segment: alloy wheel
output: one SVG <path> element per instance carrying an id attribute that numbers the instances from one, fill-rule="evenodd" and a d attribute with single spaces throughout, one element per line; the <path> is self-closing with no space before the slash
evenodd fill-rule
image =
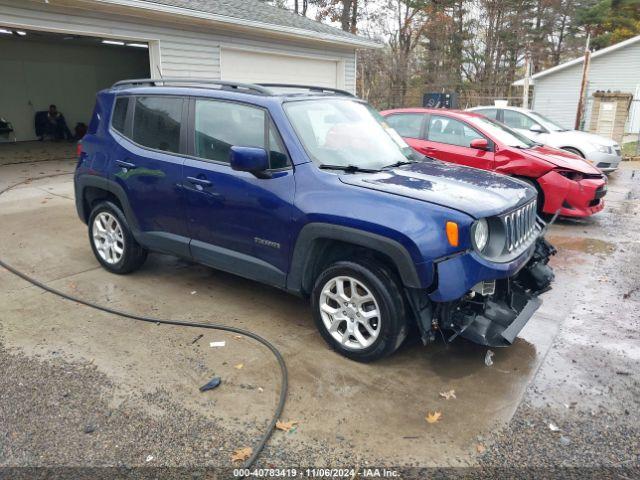
<path id="1" fill-rule="evenodd" d="M 102 212 L 95 217 L 92 228 L 92 235 L 95 248 L 102 259 L 109 264 L 115 264 L 119 262 L 124 253 L 124 240 L 122 228 L 116 217 L 110 213 L 106 212 Z"/>
<path id="2" fill-rule="evenodd" d="M 361 350 L 370 347 L 377 339 L 381 330 L 381 315 L 377 300 L 371 292 L 361 281 L 349 276 L 337 276 L 326 282 L 321 291 L 319 305 L 321 317 L 324 325 L 333 338 L 345 348 L 353 350 Z"/>

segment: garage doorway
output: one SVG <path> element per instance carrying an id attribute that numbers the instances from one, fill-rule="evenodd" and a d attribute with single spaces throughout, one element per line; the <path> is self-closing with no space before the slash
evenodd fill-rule
<path id="1" fill-rule="evenodd" d="M 148 77 L 150 72 L 149 49 L 146 43 L 135 41 L 128 42 L 122 40 L 16 29 L 0 26 L 0 116 L 12 124 L 17 142 L 37 139 L 34 123 L 36 112 L 47 110 L 50 104 L 55 104 L 66 120 L 67 125 L 73 133 L 78 122 L 88 125 L 95 101 L 96 93 L 121 79 Z"/>

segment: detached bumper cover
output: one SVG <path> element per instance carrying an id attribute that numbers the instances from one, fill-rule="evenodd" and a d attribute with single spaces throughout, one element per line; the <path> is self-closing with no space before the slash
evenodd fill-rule
<path id="1" fill-rule="evenodd" d="M 543 213 L 553 214 L 560 209 L 560 216 L 571 217 L 586 217 L 599 212 L 605 207 L 603 198 L 606 194 L 608 184 L 604 178 L 587 178 L 577 181 L 571 180 L 561 175 L 555 169 L 537 179 L 544 193 Z"/>
<path id="2" fill-rule="evenodd" d="M 556 249 L 542 238 L 537 241 L 534 254 L 525 267 L 514 277 L 498 280 L 494 294 L 489 296 L 475 295 L 458 301 L 440 305 L 438 313 L 440 326 L 455 331 L 450 340 L 460 336 L 479 344 L 494 347 L 509 346 L 542 303 L 538 295 L 550 289 L 554 276 L 553 272 L 547 264 L 550 256 L 556 253 Z"/>

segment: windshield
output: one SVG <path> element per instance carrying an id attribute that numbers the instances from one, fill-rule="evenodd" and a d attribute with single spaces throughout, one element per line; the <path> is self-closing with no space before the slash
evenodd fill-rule
<path id="1" fill-rule="evenodd" d="M 529 116 L 534 120 L 547 129 L 547 130 L 560 132 L 563 131 L 567 131 L 567 129 L 561 126 L 553 121 L 542 115 L 536 112 L 529 111 Z"/>
<path id="2" fill-rule="evenodd" d="M 288 102 L 284 107 L 290 121 L 311 159 L 316 163 L 325 167 L 350 167 L 358 169 L 377 170 L 394 165 L 410 162 L 421 156 L 413 151 L 395 131 L 386 125 L 382 116 L 367 104 L 349 99 L 323 99 L 315 100 Z"/>
<path id="3" fill-rule="evenodd" d="M 492 119 L 485 117 L 470 117 L 469 122 L 483 130 L 490 136 L 494 138 L 497 142 L 516 148 L 530 148 L 538 144 L 507 126 Z"/>

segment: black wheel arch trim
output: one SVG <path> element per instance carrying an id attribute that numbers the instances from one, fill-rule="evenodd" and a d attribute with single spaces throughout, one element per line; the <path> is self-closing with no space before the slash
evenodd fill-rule
<path id="1" fill-rule="evenodd" d="M 140 231 L 137 219 L 131 207 L 126 194 L 121 186 L 112 180 L 98 176 L 84 174 L 76 176 L 75 181 L 75 196 L 76 208 L 79 216 L 85 224 L 91 212 L 85 211 L 85 191 L 87 187 L 92 187 L 101 189 L 114 195 L 118 200 L 124 211 L 125 216 L 134 235 L 137 235 Z"/>
<path id="2" fill-rule="evenodd" d="M 370 249 L 390 258 L 397 269 L 404 286 L 412 288 L 423 288 L 414 261 L 406 248 L 397 241 L 384 236 L 350 227 L 325 223 L 309 223 L 302 228 L 295 243 L 291 259 L 290 269 L 287 279 L 287 290 L 302 293 L 309 289 L 313 279 L 308 278 L 312 275 L 310 265 L 314 255 L 314 243 L 319 240 L 335 240 Z"/>

